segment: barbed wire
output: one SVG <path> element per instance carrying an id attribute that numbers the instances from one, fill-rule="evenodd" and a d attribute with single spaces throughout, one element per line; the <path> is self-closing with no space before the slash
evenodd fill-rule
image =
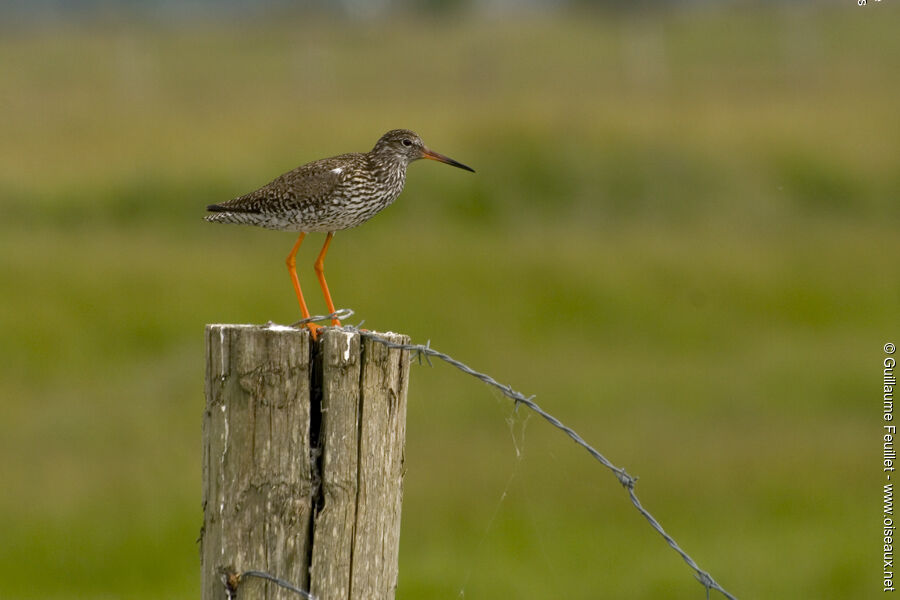
<path id="1" fill-rule="evenodd" d="M 424 344 L 405 344 L 393 342 L 380 337 L 375 333 L 352 326 L 346 327 L 358 332 L 361 336 L 388 347 L 413 352 L 420 364 L 423 356 L 429 366 L 433 366 L 428 357 L 435 357 L 455 367 L 461 371 L 499 390 L 506 396 L 514 401 L 516 407 L 522 404 L 540 416 L 554 427 L 562 431 L 600 463 L 612 472 L 626 489 L 633 506 L 695 572 L 695 576 L 705 588 L 708 596 L 711 589 L 718 591 L 730 600 L 737 599 L 715 581 L 708 572 L 700 568 L 694 559 L 684 551 L 676 541 L 641 503 L 635 492 L 636 477 L 629 475 L 624 468 L 615 465 L 601 453 L 588 443 L 574 430 L 546 411 L 534 401 L 535 395 L 527 396 L 507 385 L 502 384 L 489 375 L 475 370 L 464 363 L 444 353 L 430 347 L 430 339 Z"/>
<path id="2" fill-rule="evenodd" d="M 339 320 L 348 318 L 354 314 L 353 309 L 344 308 L 346 309 L 339 309 L 332 313 L 327 315 L 315 315 L 307 317 L 291 324 L 290 327 L 298 327 L 309 323 L 337 319 Z"/>
<path id="3" fill-rule="evenodd" d="M 373 332 L 360 328 L 360 323 L 355 326 L 347 324 L 342 328 L 356 332 L 361 336 L 387 347 L 411 352 L 421 365 L 423 357 L 428 365 L 433 367 L 430 357 L 435 357 L 455 367 L 461 371 L 499 390 L 506 396 L 514 401 L 516 409 L 520 405 L 524 405 L 573 440 L 576 444 L 584 449 L 595 459 L 612 472 L 627 491 L 631 502 L 635 508 L 694 572 L 695 578 L 705 587 L 707 600 L 710 596 L 710 590 L 716 590 L 730 600 L 738 599 L 726 590 L 706 571 L 700 568 L 694 559 L 684 551 L 676 541 L 641 503 L 635 491 L 635 485 L 638 478 L 628 474 L 624 467 L 618 467 L 582 438 L 577 432 L 543 409 L 534 401 L 535 395 L 527 396 L 507 385 L 502 384 L 489 375 L 475 370 L 464 363 L 444 353 L 430 347 L 430 339 L 424 344 L 402 344 L 385 339 Z M 352 309 L 340 309 L 331 314 L 311 316 L 291 325 L 295 327 L 308 323 L 336 319 L 347 319 L 355 313 Z M 248 571 L 241 575 L 251 574 L 269 579 L 303 595 L 311 600 L 315 600 L 312 596 L 270 575 L 255 571 Z"/>
<path id="4" fill-rule="evenodd" d="M 226 593 L 228 600 L 237 600 L 238 596 L 238 588 L 245 578 L 253 577 L 267 580 L 279 586 L 295 593 L 308 600 L 317 600 L 316 596 L 295 586 L 291 583 L 287 581 L 265 572 L 256 570 L 249 570 L 239 573 L 232 567 L 222 567 L 219 571 Z"/>

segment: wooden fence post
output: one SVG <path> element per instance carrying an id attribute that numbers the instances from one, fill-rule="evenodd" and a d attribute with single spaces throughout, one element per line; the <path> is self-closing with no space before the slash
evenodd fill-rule
<path id="1" fill-rule="evenodd" d="M 312 592 L 319 600 L 393 600 L 397 577 L 409 354 L 341 329 L 327 329 L 313 343 L 307 330 L 279 326 L 209 325 L 206 329 L 206 407 L 203 423 L 203 529 L 201 537 L 202 600 L 224 600 L 227 596 L 219 571 L 230 568 L 233 572 L 262 571 Z M 238 599 L 295 599 L 299 596 L 264 580 L 244 578 L 239 585 Z M 408 343 L 408 337 L 396 334 L 378 334 L 391 342 Z"/>

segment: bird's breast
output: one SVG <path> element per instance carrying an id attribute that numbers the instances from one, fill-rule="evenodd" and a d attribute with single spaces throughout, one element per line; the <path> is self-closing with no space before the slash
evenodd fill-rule
<path id="1" fill-rule="evenodd" d="M 393 202 L 402 191 L 405 181 L 405 170 L 392 170 L 384 172 L 360 171 L 344 172 L 341 182 L 325 201 L 315 207 L 315 215 L 304 220 L 308 222 L 316 222 L 316 231 L 332 231 L 355 227 L 370 219 Z"/>

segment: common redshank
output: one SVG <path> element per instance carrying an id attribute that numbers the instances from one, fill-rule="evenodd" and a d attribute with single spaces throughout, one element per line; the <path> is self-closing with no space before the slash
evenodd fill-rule
<path id="1" fill-rule="evenodd" d="M 287 257 L 286 262 L 303 318 L 309 318 L 310 314 L 303 296 L 296 269 L 296 255 L 308 232 L 327 232 L 324 244 L 314 264 L 314 268 L 330 315 L 336 311 L 324 276 L 324 260 L 335 231 L 356 227 L 368 220 L 393 202 L 403 190 L 408 163 L 421 158 L 433 159 L 474 173 L 472 168 L 427 148 L 419 136 L 411 130 L 397 129 L 385 133 L 368 153 L 349 153 L 308 163 L 282 175 L 255 191 L 222 203 L 208 206 L 206 220 L 212 222 L 254 225 L 270 229 L 299 232 L 299 237 Z M 314 339 L 319 326 L 307 323 Z M 340 321 L 333 317 L 331 325 L 340 326 Z"/>

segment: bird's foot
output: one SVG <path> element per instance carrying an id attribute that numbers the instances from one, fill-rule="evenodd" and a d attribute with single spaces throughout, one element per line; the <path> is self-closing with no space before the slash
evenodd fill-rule
<path id="1" fill-rule="evenodd" d="M 319 332 L 325 328 L 314 323 L 306 323 L 305 325 L 309 330 L 313 341 L 316 341 L 318 336 Z"/>

